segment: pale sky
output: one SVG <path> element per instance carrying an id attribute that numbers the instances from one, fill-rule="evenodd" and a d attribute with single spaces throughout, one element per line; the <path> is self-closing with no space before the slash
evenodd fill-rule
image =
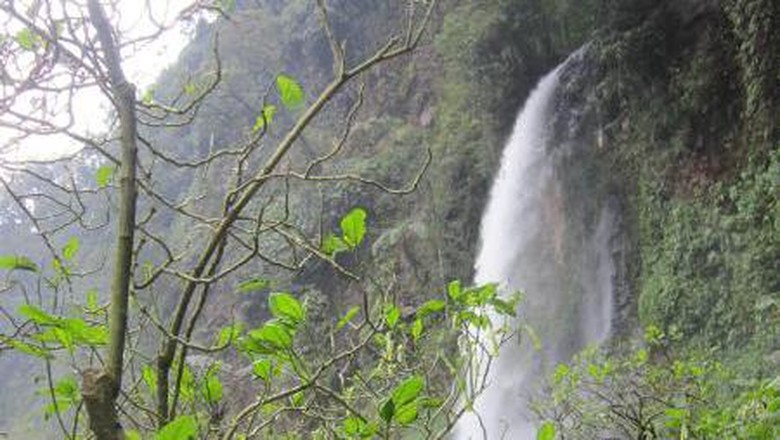
<path id="1" fill-rule="evenodd" d="M 149 87 L 163 70 L 174 62 L 191 37 L 193 22 L 185 23 L 180 22 L 164 33 L 155 41 L 122 53 L 123 59 L 123 67 L 128 78 L 142 92 Z M 119 29 L 126 39 L 150 34 L 156 27 L 150 20 L 147 6 L 151 6 L 154 19 L 158 22 L 167 25 L 174 23 L 180 12 L 192 4 L 195 0 L 119 0 L 117 11 L 107 10 L 110 20 L 119 21 Z M 76 131 L 97 133 L 105 130 L 106 118 L 100 116 L 110 114 L 109 103 L 97 88 L 82 90 L 74 96 L 76 115 L 81 118 L 76 120 Z M 25 140 L 12 155 L 6 154 L 3 160 L 46 159 L 73 152 L 79 147 L 63 135 L 34 138 Z M 11 136 L 8 130 L 0 128 L 0 144 L 5 144 Z"/>

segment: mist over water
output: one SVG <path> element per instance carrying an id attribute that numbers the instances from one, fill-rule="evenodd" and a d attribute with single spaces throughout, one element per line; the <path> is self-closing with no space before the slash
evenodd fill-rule
<path id="1" fill-rule="evenodd" d="M 455 429 L 455 439 L 535 439 L 535 425 L 528 408 L 528 401 L 552 366 L 565 361 L 585 346 L 603 341 L 609 335 L 612 310 L 612 281 L 615 273 L 609 246 L 615 221 L 613 210 L 608 206 L 601 207 L 598 221 L 572 240 L 572 236 L 584 220 L 571 217 L 576 210 L 566 210 L 559 160 L 565 155 L 567 145 L 554 145 L 552 130 L 554 116 L 566 118 L 566 109 L 556 108 L 556 96 L 567 61 L 543 78 L 529 97 L 518 117 L 512 134 L 504 150 L 501 162 L 481 224 L 481 247 L 476 262 L 475 284 L 498 283 L 503 296 L 522 290 L 524 298 L 520 306 L 520 321 L 535 329 L 543 344 L 541 351 L 535 351 L 526 334 L 519 343 L 513 340 L 504 345 L 488 372 L 489 388 L 477 399 L 474 409 L 478 415 L 467 413 Z"/>

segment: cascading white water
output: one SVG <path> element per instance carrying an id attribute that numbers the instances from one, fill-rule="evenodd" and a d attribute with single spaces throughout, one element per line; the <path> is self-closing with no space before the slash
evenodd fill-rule
<path id="1" fill-rule="evenodd" d="M 544 367 L 568 360 L 572 354 L 586 345 L 603 341 L 609 333 L 612 308 L 612 281 L 614 269 L 609 246 L 615 217 L 608 207 L 603 207 L 597 224 L 574 244 L 564 243 L 568 235 L 567 224 L 580 220 L 567 218 L 556 159 L 565 154 L 565 149 L 551 144 L 551 127 L 555 97 L 565 62 L 542 79 L 528 99 L 516 122 L 513 133 L 504 150 L 501 163 L 481 225 L 481 248 L 476 263 L 475 284 L 498 283 L 503 294 L 521 291 L 525 294 L 521 307 L 521 319 L 536 328 L 544 347 L 540 353 L 535 353 L 528 343 L 507 343 L 488 372 L 489 386 L 477 400 L 474 409 L 476 413 L 467 413 L 458 423 L 454 436 L 459 439 L 534 439 L 535 429 L 527 408 L 528 398 L 542 379 Z"/>

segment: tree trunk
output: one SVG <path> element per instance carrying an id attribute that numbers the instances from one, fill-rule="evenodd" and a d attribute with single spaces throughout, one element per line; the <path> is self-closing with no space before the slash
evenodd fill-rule
<path id="1" fill-rule="evenodd" d="M 116 440 L 124 438 L 116 410 L 116 399 L 121 388 L 125 344 L 128 316 L 128 299 L 131 280 L 131 274 L 137 192 L 136 183 L 137 137 L 137 125 L 135 109 L 135 87 L 127 81 L 121 67 L 119 52 L 114 40 L 111 26 L 98 0 L 88 0 L 88 8 L 90 17 L 103 51 L 103 61 L 109 73 L 108 84 L 119 119 L 121 148 L 119 213 L 118 217 L 116 250 L 113 272 L 109 322 L 110 336 L 106 366 L 103 371 L 89 370 L 82 377 L 82 391 L 90 421 L 90 427 L 99 440 Z"/>

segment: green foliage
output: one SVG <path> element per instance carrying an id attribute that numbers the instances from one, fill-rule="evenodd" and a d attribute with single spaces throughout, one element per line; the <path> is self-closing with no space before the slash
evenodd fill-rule
<path id="1" fill-rule="evenodd" d="M 364 208 L 356 207 L 349 211 L 340 221 L 341 235 L 338 236 L 332 233 L 327 234 L 323 239 L 322 248 L 323 252 L 328 255 L 333 256 L 340 252 L 357 249 L 364 239 L 366 232 L 366 225 L 367 213 Z"/>
<path id="2" fill-rule="evenodd" d="M 258 291 L 263 290 L 269 288 L 271 285 L 271 281 L 263 278 L 255 278 L 243 281 L 238 285 L 237 290 L 238 293 L 249 293 Z"/>
<path id="3" fill-rule="evenodd" d="M 542 424 L 537 433 L 536 440 L 554 440 L 556 435 L 556 430 L 555 425 L 551 422 L 547 421 Z"/>
<path id="4" fill-rule="evenodd" d="M 15 42 L 25 51 L 34 51 L 43 45 L 44 41 L 41 36 L 37 34 L 30 29 L 25 27 L 16 33 L 14 37 Z"/>
<path id="5" fill-rule="evenodd" d="M 294 297 L 287 293 L 272 293 L 269 297 L 269 309 L 274 316 L 294 328 L 301 324 L 305 319 L 305 311 L 301 303 Z"/>
<path id="6" fill-rule="evenodd" d="M 572 363 L 559 365 L 551 379 L 551 391 L 545 399 L 535 404 L 535 409 L 539 415 L 555 426 L 564 438 L 587 439 L 619 432 L 634 438 L 683 438 L 774 439 L 780 431 L 777 421 L 780 416 L 780 391 L 778 379 L 758 380 L 745 380 L 748 376 L 730 369 L 712 359 L 718 356 L 714 352 L 673 356 L 670 344 L 681 336 L 666 335 L 659 329 L 650 327 L 646 333 L 645 346 L 616 354 L 609 354 L 590 349 L 578 355 Z"/>
<path id="7" fill-rule="evenodd" d="M 193 440 L 197 438 L 198 426 L 194 417 L 190 416 L 180 416 L 164 426 L 154 437 L 155 440 Z"/>
<path id="8" fill-rule="evenodd" d="M 62 256 L 64 260 L 68 261 L 72 261 L 78 252 L 80 245 L 80 240 L 75 236 L 70 238 L 63 248 L 62 251 Z"/>
<path id="9" fill-rule="evenodd" d="M 289 109 L 294 110 L 302 106 L 305 100 L 305 95 L 302 87 L 295 79 L 287 75 L 281 74 L 277 76 L 276 81 L 277 90 L 283 105 Z"/>
<path id="10" fill-rule="evenodd" d="M 8 255 L 0 256 L 0 269 L 9 270 L 21 270 L 25 271 L 38 272 L 38 267 L 33 261 L 28 258 L 23 256 Z"/>
<path id="11" fill-rule="evenodd" d="M 639 201 L 643 213 L 641 232 L 642 273 L 639 309 L 643 323 L 658 325 L 666 329 L 677 327 L 687 336 L 704 338 L 704 340 L 739 344 L 756 335 L 772 335 L 775 330 L 771 320 L 774 313 L 773 299 L 779 295 L 780 275 L 774 266 L 780 255 L 780 205 L 776 196 L 777 178 L 780 172 L 780 149 L 765 158 L 755 157 L 733 181 L 712 186 L 693 200 L 664 197 L 660 191 L 645 183 Z"/>
<path id="12" fill-rule="evenodd" d="M 41 344 L 39 348 L 45 351 L 53 350 L 53 348 L 47 348 L 46 343 L 58 343 L 64 348 L 72 350 L 76 347 L 94 347 L 106 344 L 108 337 L 107 329 L 101 325 L 91 325 L 81 318 L 68 318 L 52 315 L 33 305 L 25 304 L 20 307 L 19 314 L 28 319 L 39 327 L 40 331 L 30 335 L 31 339 Z"/>
<path id="13" fill-rule="evenodd" d="M 116 167 L 109 165 L 103 165 L 96 170 L 95 175 L 96 182 L 99 188 L 103 188 L 107 187 L 113 178 L 116 170 Z"/>
<path id="14" fill-rule="evenodd" d="M 47 419 L 58 412 L 63 413 L 75 408 L 81 403 L 81 397 L 78 384 L 75 378 L 67 377 L 58 381 L 51 390 L 40 390 L 40 394 L 46 395 L 53 394 L 51 402 L 44 409 L 44 415 Z"/>
<path id="15" fill-rule="evenodd" d="M 266 104 L 261 110 L 260 114 L 257 118 L 252 130 L 255 132 L 260 131 L 267 128 L 272 123 L 275 116 L 277 112 L 277 106 L 270 104 Z"/>
<path id="16" fill-rule="evenodd" d="M 343 217 L 340 223 L 342 234 L 342 239 L 350 249 L 355 249 L 362 243 L 366 230 L 366 222 L 367 214 L 365 210 L 361 208 L 355 208 Z"/>

